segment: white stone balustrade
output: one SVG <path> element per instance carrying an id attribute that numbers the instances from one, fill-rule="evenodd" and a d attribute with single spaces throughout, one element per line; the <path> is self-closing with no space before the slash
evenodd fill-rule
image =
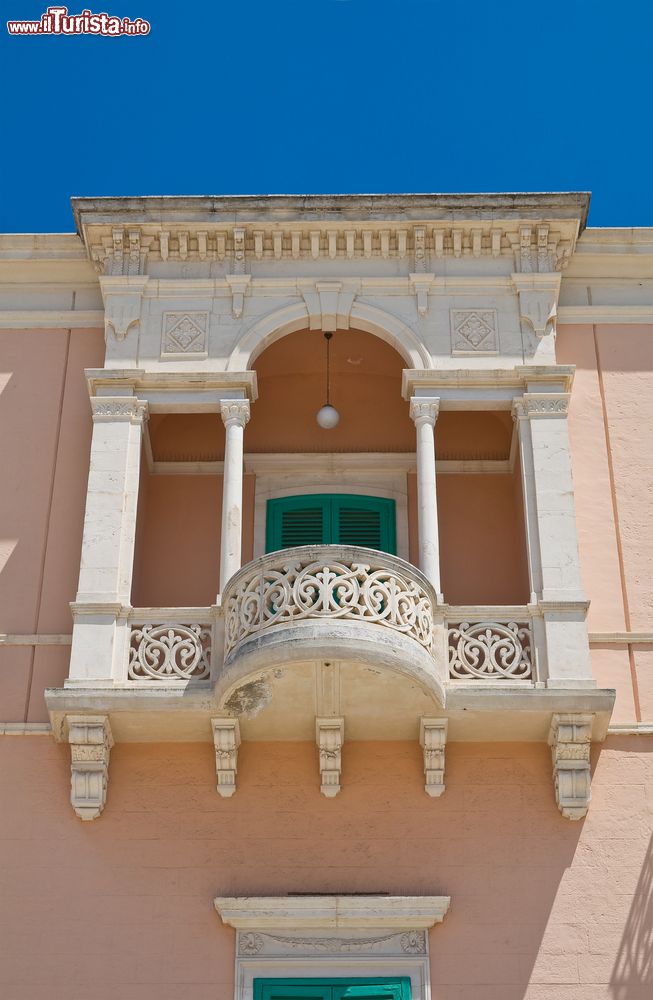
<path id="1" fill-rule="evenodd" d="M 417 569 L 400 559 L 374 550 L 334 545 L 321 547 L 300 547 L 271 554 L 249 564 L 231 579 L 223 595 L 225 622 L 225 657 L 229 656 L 246 640 L 275 627 L 304 619 L 343 619 L 372 624 L 409 636 L 431 653 L 433 646 L 433 611 L 436 601 L 434 589 Z"/>
<path id="2" fill-rule="evenodd" d="M 153 623 L 132 624 L 130 635 L 128 679 L 135 682 L 205 680 L 211 676 L 212 626 L 207 624 Z"/>
<path id="3" fill-rule="evenodd" d="M 471 621 L 449 622 L 447 627 L 449 675 L 452 680 L 533 680 L 533 636 L 529 621 L 512 621 L 481 620 Z"/>

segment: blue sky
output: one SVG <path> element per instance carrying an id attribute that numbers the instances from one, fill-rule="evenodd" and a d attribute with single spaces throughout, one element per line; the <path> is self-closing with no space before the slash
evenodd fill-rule
<path id="1" fill-rule="evenodd" d="M 69 1 L 70 14 L 84 9 L 150 20 L 153 32 L 145 38 L 8 37 L 3 19 L 40 18 L 48 3 L 5 0 L 0 45 L 0 82 L 4 101 L 0 121 L 0 231 L 72 231 L 71 195 L 463 191 L 591 190 L 591 226 L 653 226 L 652 162 L 653 6 L 650 0 L 621 2 L 478 0 L 331 0 L 173 3 L 130 0 Z"/>

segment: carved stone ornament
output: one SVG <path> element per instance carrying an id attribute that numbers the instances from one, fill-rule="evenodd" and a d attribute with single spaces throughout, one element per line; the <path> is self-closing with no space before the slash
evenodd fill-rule
<path id="1" fill-rule="evenodd" d="M 554 418 L 566 417 L 569 409 L 569 393 L 527 393 L 513 401 L 512 411 L 513 419 Z"/>
<path id="2" fill-rule="evenodd" d="M 168 356 L 205 356 L 207 351 L 208 312 L 191 312 L 185 313 L 169 312 L 163 314 L 163 322 L 161 356 Z"/>
<path id="3" fill-rule="evenodd" d="M 244 427 L 250 419 L 250 404 L 248 400 L 223 400 L 221 403 L 221 414 L 224 425 L 227 429 L 232 425 Z"/>
<path id="4" fill-rule="evenodd" d="M 299 281 L 298 286 L 308 311 L 309 329 L 327 332 L 334 332 L 338 329 L 349 329 L 351 309 L 356 296 L 356 288 L 349 288 L 341 282 L 335 281 Z"/>
<path id="5" fill-rule="evenodd" d="M 533 639 L 529 622 L 497 622 L 493 621 L 469 622 L 465 621 L 451 625 L 448 629 L 449 676 L 455 680 L 494 679 L 521 680 L 532 680 Z"/>
<path id="6" fill-rule="evenodd" d="M 223 797 L 231 797 L 236 791 L 237 755 L 241 740 L 238 719 L 234 718 L 211 719 L 215 752 L 217 781 L 217 792 Z"/>
<path id="7" fill-rule="evenodd" d="M 129 679 L 137 681 L 160 680 L 202 680 L 210 677 L 212 632 L 210 626 L 197 625 L 157 624 L 145 623 L 131 628 L 128 673 Z"/>
<path id="8" fill-rule="evenodd" d="M 587 813 L 591 797 L 590 755 L 593 714 L 553 714 L 548 740 L 551 747 L 555 794 L 558 807 L 565 818 L 572 820 L 582 819 Z"/>
<path id="9" fill-rule="evenodd" d="M 91 400 L 91 406 L 94 422 L 121 422 L 142 423 L 147 419 L 149 411 L 148 402 L 140 400 L 135 397 L 101 397 L 93 396 Z"/>
<path id="10" fill-rule="evenodd" d="M 533 335 L 538 340 L 556 332 L 557 308 L 561 278 L 561 274 L 512 274 L 513 287 L 518 294 L 520 319 L 523 333 Z"/>
<path id="11" fill-rule="evenodd" d="M 77 816 L 84 821 L 96 819 L 103 811 L 106 801 L 110 752 L 113 742 L 108 716 L 68 716 L 68 739 L 71 749 L 71 803 Z"/>
<path id="12" fill-rule="evenodd" d="M 226 280 L 230 287 L 232 295 L 232 314 L 235 319 L 239 319 L 243 316 L 245 295 L 251 280 L 251 275 L 236 272 L 235 274 L 225 276 Z"/>
<path id="13" fill-rule="evenodd" d="M 444 791 L 445 749 L 447 733 L 448 719 L 421 718 L 420 723 L 420 744 L 423 749 L 425 782 L 425 792 L 432 797 L 439 797 Z"/>
<path id="14" fill-rule="evenodd" d="M 340 792 L 341 770 L 341 750 L 344 739 L 344 718 L 321 718 L 317 717 L 316 722 L 316 739 L 319 750 L 319 762 L 321 781 L 321 793 L 327 797 L 334 797 Z"/>
<path id="15" fill-rule="evenodd" d="M 439 413 L 439 408 L 440 400 L 436 397 L 411 397 L 409 411 L 410 417 L 418 427 L 421 423 L 427 423 L 434 427 Z"/>
<path id="16" fill-rule="evenodd" d="M 111 337 L 118 342 L 124 341 L 130 331 L 137 329 L 140 323 L 143 295 L 148 282 L 148 277 L 110 277 L 104 276 L 99 279 L 103 298 L 105 318 L 105 339 L 108 344 Z"/>
<path id="17" fill-rule="evenodd" d="M 422 317 L 426 316 L 428 309 L 428 293 L 435 279 L 435 275 L 431 273 L 419 272 L 409 274 L 411 289 L 416 297 L 418 315 Z"/>
<path id="18" fill-rule="evenodd" d="M 450 315 L 453 355 L 480 354 L 498 354 L 497 312 L 493 309 L 450 309 Z"/>

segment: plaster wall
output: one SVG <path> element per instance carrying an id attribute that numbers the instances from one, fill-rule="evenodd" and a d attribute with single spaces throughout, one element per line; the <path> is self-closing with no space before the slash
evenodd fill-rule
<path id="1" fill-rule="evenodd" d="M 211 904 L 215 895 L 347 892 L 440 893 L 452 896 L 450 913 L 430 934 L 432 1000 L 649 1000 L 651 993 L 651 943 L 653 904 L 653 757 L 650 741 L 640 738 L 610 738 L 595 765 L 592 808 L 583 823 L 569 823 L 554 806 L 548 748 L 532 744 L 450 744 L 447 748 L 445 795 L 433 801 L 424 794 L 418 743 L 344 743 L 342 792 L 333 801 L 320 796 L 316 748 L 310 744 L 242 744 L 237 794 L 227 801 L 216 794 L 212 744 L 118 745 L 112 751 L 108 804 L 100 821 L 84 824 L 72 816 L 68 802 L 69 760 L 67 748 L 42 737 L 1 737 L 0 786 L 4 807 L 0 816 L 0 938 L 3 943 L 0 990 L 4 1000 L 150 1000 L 232 1000 L 234 933 L 223 927 Z"/>
<path id="2" fill-rule="evenodd" d="M 104 353 L 103 331 L 83 329 L 63 330 L 0 330 L 0 467 L 5 471 L 0 498 L 0 633 L 71 633 L 70 602 L 76 596 L 91 433 L 90 409 L 83 368 L 101 366 Z M 43 697 L 44 686 L 63 683 L 68 671 L 68 647 L 8 647 L 0 647 L 0 702 L 2 719 L 36 721 L 47 718 Z"/>
<path id="3" fill-rule="evenodd" d="M 649 325 L 595 325 L 559 326 L 556 348 L 558 362 L 577 366 L 572 395 L 569 420 L 580 553 L 585 589 L 591 602 L 588 620 L 589 632 L 650 631 L 653 627 L 653 537 L 650 532 L 651 500 L 653 493 L 653 443 L 645 428 L 653 426 L 653 327 Z M 614 722 L 653 721 L 653 677 L 649 664 L 649 647 L 621 644 L 592 646 L 592 665 L 599 685 L 617 688 Z"/>

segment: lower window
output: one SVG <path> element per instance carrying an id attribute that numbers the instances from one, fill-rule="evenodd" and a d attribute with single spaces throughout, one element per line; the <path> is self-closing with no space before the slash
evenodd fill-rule
<path id="1" fill-rule="evenodd" d="M 409 977 L 390 978 L 382 977 L 375 978 L 283 979 L 270 979 L 254 978 L 253 983 L 253 992 L 254 1000 L 411 1000 L 411 981 Z"/>

